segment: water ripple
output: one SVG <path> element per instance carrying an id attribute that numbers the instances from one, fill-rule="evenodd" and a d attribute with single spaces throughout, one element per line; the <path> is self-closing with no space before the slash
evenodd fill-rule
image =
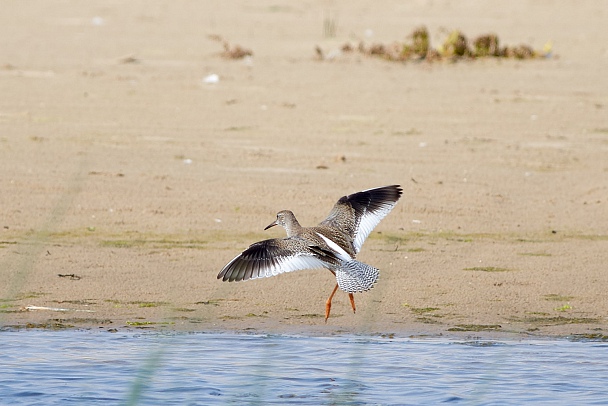
<path id="1" fill-rule="evenodd" d="M 14 331 L 0 333 L 0 398 L 7 404 L 23 405 L 104 404 L 153 404 L 176 405 L 240 404 L 357 405 L 409 405 L 436 403 L 503 405 L 528 403 L 543 404 L 603 404 L 608 398 L 608 344 L 591 342 L 547 341 L 456 341 L 433 339 L 419 340 L 366 337 L 309 337 L 270 335 L 194 334 L 118 334 L 76 331 Z"/>

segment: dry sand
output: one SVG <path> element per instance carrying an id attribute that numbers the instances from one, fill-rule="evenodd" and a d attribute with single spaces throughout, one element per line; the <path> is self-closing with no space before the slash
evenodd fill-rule
<path id="1" fill-rule="evenodd" d="M 601 0 L 574 3 L 441 1 L 327 2 L 117 1 L 5 2 L 0 17 L 0 169 L 0 324 L 7 326 L 119 330 L 139 328 L 202 331 L 245 331 L 308 334 L 368 333 L 408 335 L 427 334 L 528 337 L 579 334 L 606 338 L 608 326 L 608 54 L 608 11 Z M 405 191 L 402 200 L 365 243 L 358 258 L 381 269 L 381 278 L 372 292 L 356 295 L 358 314 L 351 313 L 346 293 L 337 294 L 328 324 L 323 324 L 324 303 L 335 282 L 327 270 L 304 271 L 242 283 L 222 283 L 215 278 L 222 266 L 253 242 L 284 235 L 282 229 L 262 230 L 280 209 L 291 209 L 305 226 L 323 220 L 338 197 L 372 187 L 400 182 Z M 553 58 L 527 61 L 489 59 L 454 63 L 394 63 L 353 53 L 322 62 L 315 58 L 315 45 L 329 53 L 345 43 L 401 41 L 417 26 L 427 25 L 437 47 L 450 29 L 460 29 L 471 37 L 495 31 L 505 45 L 525 43 L 538 49 L 553 40 Z M 221 57 L 222 45 L 208 36 L 217 35 L 253 51 L 252 60 L 229 60 Z M 335 23 L 335 38 L 324 37 L 324 21 Z M 219 74 L 219 84 L 203 83 L 209 74 Z"/>

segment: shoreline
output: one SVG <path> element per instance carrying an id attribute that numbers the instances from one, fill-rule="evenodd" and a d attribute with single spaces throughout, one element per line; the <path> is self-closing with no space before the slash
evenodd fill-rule
<path id="1" fill-rule="evenodd" d="M 0 325 L 69 326 L 106 330 L 222 330 L 279 332 L 407 334 L 551 336 L 608 336 L 608 215 L 608 123 L 608 62 L 603 41 L 608 31 L 599 0 L 550 8 L 530 0 L 517 0 L 508 4 L 412 3 L 371 8 L 364 1 L 335 6 L 340 17 L 333 37 L 323 35 L 325 2 L 249 7 L 229 4 L 183 7 L 161 0 L 128 3 L 70 2 L 50 7 L 42 1 L 6 4 L 6 15 L 16 16 L 0 26 L 6 42 L 0 67 L 0 89 L 9 96 L 0 101 L 0 281 Z M 341 196 L 388 184 L 400 184 L 405 192 L 396 207 L 374 230 L 356 258 L 381 270 L 373 290 L 356 296 L 358 314 L 352 315 L 346 294 L 337 293 L 328 325 L 323 325 L 322 311 L 336 279 L 327 271 L 303 271 L 242 283 L 222 283 L 215 278 L 224 265 L 256 240 L 284 237 L 283 229 L 263 231 L 280 210 L 290 209 L 305 227 L 319 223 Z M 335 58 L 318 59 L 316 45 L 327 55 L 347 42 L 365 38 L 365 44 L 404 43 L 404 35 L 425 24 L 434 50 L 445 35 L 441 27 L 460 30 L 472 37 L 495 31 L 503 44 L 528 44 L 537 50 L 553 41 L 550 59 L 395 62 L 355 52 L 334 52 Z M 253 52 L 251 59 L 222 58 L 219 37 Z M 82 310 L 76 311 L 23 310 L 28 306 Z M 24 42 L 23 38 L 45 38 L 43 42 Z"/>

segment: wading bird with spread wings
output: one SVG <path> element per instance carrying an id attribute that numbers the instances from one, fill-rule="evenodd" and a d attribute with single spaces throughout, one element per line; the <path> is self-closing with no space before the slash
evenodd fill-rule
<path id="1" fill-rule="evenodd" d="M 264 229 L 279 225 L 286 229 L 287 237 L 282 239 L 269 239 L 255 243 L 228 263 L 220 272 L 216 278 L 231 282 L 274 276 L 279 274 L 298 270 L 326 268 L 335 275 L 337 282 L 326 303 L 325 314 L 325 322 L 329 318 L 332 300 L 338 288 L 348 293 L 353 312 L 356 310 L 353 293 L 368 291 L 374 286 L 379 274 L 379 270 L 355 259 L 367 237 L 375 227 L 393 208 L 401 196 L 402 190 L 399 185 L 391 185 L 362 191 L 340 198 L 324 221 L 313 227 L 302 227 L 289 209 L 278 212 L 276 220 Z"/>

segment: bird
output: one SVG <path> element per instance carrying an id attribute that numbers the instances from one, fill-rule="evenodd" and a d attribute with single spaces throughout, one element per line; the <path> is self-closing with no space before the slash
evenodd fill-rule
<path id="1" fill-rule="evenodd" d="M 328 269 L 336 277 L 336 284 L 325 304 L 325 324 L 330 316 L 332 300 L 338 288 L 348 293 L 353 312 L 357 313 L 353 294 L 370 290 L 375 284 L 379 275 L 379 270 L 369 265 L 356 260 L 356 256 L 360 251 L 365 240 L 377 225 L 395 206 L 403 191 L 399 184 L 369 189 L 342 197 L 335 203 L 328 216 L 316 226 L 308 227 L 301 226 L 293 213 L 288 210 L 278 211 L 276 219 L 263 230 L 276 226 L 284 227 L 287 237 L 263 240 L 253 244 L 223 267 L 216 278 L 227 282 L 240 281 L 275 276 L 282 273 L 308 269 Z"/>

